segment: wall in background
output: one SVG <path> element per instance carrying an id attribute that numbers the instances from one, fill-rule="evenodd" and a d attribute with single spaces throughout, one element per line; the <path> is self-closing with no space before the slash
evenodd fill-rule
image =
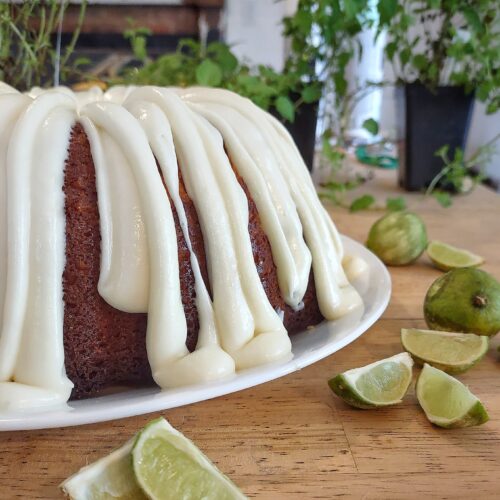
<path id="1" fill-rule="evenodd" d="M 273 0 L 226 0 L 225 5 L 224 23 L 225 40 L 230 44 L 234 45 L 234 50 L 238 57 L 246 59 L 253 63 L 269 65 L 279 70 L 282 68 L 286 53 L 286 44 L 281 35 L 281 22 L 282 18 L 294 12 L 299 0 L 284 0 L 277 2 Z"/>

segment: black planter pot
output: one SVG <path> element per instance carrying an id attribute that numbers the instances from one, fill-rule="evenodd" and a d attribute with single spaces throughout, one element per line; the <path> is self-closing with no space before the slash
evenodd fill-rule
<path id="1" fill-rule="evenodd" d="M 438 87 L 434 93 L 419 83 L 413 83 L 397 89 L 398 114 L 397 118 L 399 159 L 400 163 L 399 174 L 400 185 L 408 191 L 420 190 L 428 186 L 434 177 L 439 173 L 443 166 L 442 160 L 435 156 L 435 151 L 448 143 L 451 156 L 457 147 L 464 149 L 472 113 L 474 95 L 465 93 L 462 87 Z"/>
<path id="2" fill-rule="evenodd" d="M 290 133 L 294 140 L 310 172 L 313 167 L 316 137 L 316 131 L 318 112 L 318 102 L 314 103 L 309 103 L 301 104 L 296 111 L 295 118 L 293 123 L 283 119 L 275 109 L 270 110 L 271 114 L 281 121 Z"/>

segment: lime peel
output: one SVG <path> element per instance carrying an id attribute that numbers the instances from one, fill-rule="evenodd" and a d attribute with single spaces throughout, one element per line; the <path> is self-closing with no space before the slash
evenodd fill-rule
<path id="1" fill-rule="evenodd" d="M 489 341 L 488 337 L 469 334 L 418 329 L 401 329 L 401 339 L 404 349 L 411 354 L 414 360 L 421 365 L 427 363 L 439 369 L 451 374 L 456 374 L 465 372 L 476 364 L 483 358 L 487 351 L 489 346 Z"/>
<path id="2" fill-rule="evenodd" d="M 411 382 L 413 361 L 410 355 L 405 352 L 373 363 L 362 367 L 349 370 L 336 376 L 328 382 L 331 389 L 348 404 L 363 409 L 369 409 L 397 404 L 401 402 L 408 389 Z"/>
<path id="3" fill-rule="evenodd" d="M 418 379 L 416 389 L 417 398 L 429 421 L 437 426 L 445 428 L 459 428 L 480 425 L 490 420 L 488 414 L 481 402 L 466 386 L 456 379 L 442 371 L 424 363 L 424 367 Z"/>
<path id="4" fill-rule="evenodd" d="M 203 498 L 207 500 L 223 500 L 246 499 L 242 492 L 224 475 L 217 468 L 192 442 L 168 423 L 165 419 L 161 418 L 150 423 L 138 434 L 132 452 L 132 463 L 137 482 L 148 497 L 154 500 L 162 500 L 182 498 Z M 157 474 L 157 468 L 161 469 L 164 474 Z"/>
<path id="5" fill-rule="evenodd" d="M 396 266 L 412 264 L 422 254 L 426 247 L 428 242 L 425 225 L 420 217 L 414 213 L 406 211 L 389 213 L 376 221 L 370 229 L 366 245 L 375 254 L 386 264 Z"/>
<path id="6" fill-rule="evenodd" d="M 479 269 L 473 268 L 463 268 L 450 271 L 436 279 L 432 284 L 427 292 L 424 302 L 424 316 L 429 329 L 455 332 L 472 333 L 479 335 L 491 336 L 500 331 L 500 283 L 491 275 Z"/>
<path id="7" fill-rule="evenodd" d="M 132 500 L 142 500 L 147 498 L 138 485 L 133 474 L 131 455 L 134 439 L 131 439 L 124 445 L 110 454 L 85 467 L 64 481 L 60 486 L 66 495 L 73 500 L 105 500 L 109 499 Z"/>
<path id="8" fill-rule="evenodd" d="M 458 248 L 439 241 L 431 241 L 427 248 L 427 254 L 435 266 L 442 271 L 449 271 L 453 269 L 469 267 L 476 267 L 481 265 L 485 262 L 482 257 L 467 250 Z"/>

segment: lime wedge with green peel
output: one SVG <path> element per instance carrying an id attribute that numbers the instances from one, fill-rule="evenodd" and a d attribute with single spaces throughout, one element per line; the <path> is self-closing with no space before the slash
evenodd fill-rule
<path id="1" fill-rule="evenodd" d="M 76 474 L 69 478 L 61 484 L 61 488 L 68 497 L 73 500 L 146 500 L 147 498 L 138 485 L 133 472 L 131 453 L 133 445 L 133 439 L 122 447 L 107 456 L 88 466 L 83 468 Z"/>
<path id="2" fill-rule="evenodd" d="M 442 371 L 424 363 L 424 367 L 418 379 L 416 388 L 417 398 L 429 421 L 438 426 L 445 428 L 457 428 L 481 425 L 489 420 L 488 413 L 478 398 L 472 394 L 466 386 L 456 379 Z"/>
<path id="3" fill-rule="evenodd" d="M 483 258 L 466 250 L 457 248 L 442 242 L 436 241 L 429 242 L 427 249 L 427 253 L 435 266 L 442 271 L 449 271 L 453 269 L 471 267 L 476 267 L 481 265 L 485 262 Z"/>
<path id="4" fill-rule="evenodd" d="M 246 498 L 234 484 L 216 468 L 204 454 L 188 439 L 172 427 L 162 418 L 149 424 L 138 434 L 132 451 L 133 467 L 138 484 L 150 499 L 157 500 L 176 500 L 180 498 L 187 500 L 203 499 L 208 500 L 229 500 Z"/>
<path id="5" fill-rule="evenodd" d="M 348 404 L 363 409 L 370 409 L 400 403 L 407 391 L 412 379 L 412 371 L 413 361 L 409 353 L 403 353 L 371 364 L 366 366 L 350 370 L 336 376 L 328 382 L 331 389 Z"/>
<path id="6" fill-rule="evenodd" d="M 473 366 L 484 356 L 488 349 L 489 345 L 489 341 L 488 337 L 471 334 L 445 332 L 429 330 L 412 329 L 401 329 L 401 338 L 404 349 L 411 354 L 414 360 L 420 364 L 427 363 L 448 373 L 455 374 L 464 372 Z"/>

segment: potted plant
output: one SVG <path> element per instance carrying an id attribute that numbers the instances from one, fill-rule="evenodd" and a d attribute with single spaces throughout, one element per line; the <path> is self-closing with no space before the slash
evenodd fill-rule
<path id="1" fill-rule="evenodd" d="M 79 75 L 77 67 L 83 60 L 71 60 L 84 18 L 87 1 L 82 1 L 77 26 L 68 46 L 61 51 L 54 47 L 53 38 L 55 33 L 67 7 L 68 3 L 57 0 L 34 0 L 29 2 L 9 3 L 0 3 L 0 80 L 21 91 L 26 91 L 35 86 L 47 86 L 58 84 L 56 77 L 64 80 L 71 75 Z M 39 19 L 36 24 L 32 19 Z"/>
<path id="2" fill-rule="evenodd" d="M 487 113 L 496 113 L 500 104 L 500 59 L 499 55 L 500 33 L 498 27 L 500 19 L 497 0 L 404 0 L 397 2 L 390 0 L 379 0 L 380 29 L 386 28 L 390 40 L 385 50 L 393 66 L 397 80 L 401 84 L 399 92 L 404 101 L 399 108 L 400 150 L 400 184 L 408 190 L 418 190 L 429 185 L 443 167 L 442 155 L 435 155 L 446 144 L 451 154 L 459 148 L 464 149 L 471 115 L 474 97 L 486 103 Z"/>

